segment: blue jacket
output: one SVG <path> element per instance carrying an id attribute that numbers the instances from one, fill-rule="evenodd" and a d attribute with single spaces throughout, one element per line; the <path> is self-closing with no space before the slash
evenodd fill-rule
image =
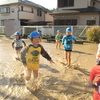
<path id="1" fill-rule="evenodd" d="M 64 49 L 67 50 L 72 50 L 72 40 L 76 41 L 76 38 L 72 35 L 68 35 L 70 36 L 65 35 L 64 37 L 63 35 L 62 44 L 64 45 Z"/>

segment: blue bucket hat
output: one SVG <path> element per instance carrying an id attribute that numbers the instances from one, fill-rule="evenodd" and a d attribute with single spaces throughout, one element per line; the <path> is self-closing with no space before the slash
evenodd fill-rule
<path id="1" fill-rule="evenodd" d="M 62 32 L 59 30 L 57 30 L 57 32 Z"/>
<path id="2" fill-rule="evenodd" d="M 34 31 L 30 33 L 30 38 L 40 37 L 40 33 L 39 33 L 35 31 Z"/>
<path id="3" fill-rule="evenodd" d="M 38 30 L 38 32 L 43 32 L 40 30 Z"/>
<path id="4" fill-rule="evenodd" d="M 14 35 L 19 35 L 20 37 L 20 33 L 16 32 L 15 31 Z"/>
<path id="5" fill-rule="evenodd" d="M 69 26 L 67 29 L 66 27 L 66 32 L 72 32 L 72 30 Z"/>

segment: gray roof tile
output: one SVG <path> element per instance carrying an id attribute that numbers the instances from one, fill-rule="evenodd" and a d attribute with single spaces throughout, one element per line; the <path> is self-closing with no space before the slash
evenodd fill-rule
<path id="1" fill-rule="evenodd" d="M 27 5 L 38 8 L 40 8 L 45 11 L 49 11 L 50 13 L 50 10 L 40 5 L 30 1 L 26 0 L 7 0 L 5 1 L 0 3 L 0 6 L 12 4 L 19 3 Z"/>

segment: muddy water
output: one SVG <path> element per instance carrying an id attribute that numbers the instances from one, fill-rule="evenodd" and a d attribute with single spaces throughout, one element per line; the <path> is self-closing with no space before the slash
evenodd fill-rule
<path id="1" fill-rule="evenodd" d="M 24 69 L 24 68 L 21 62 L 20 61 L 16 61 L 14 60 L 15 54 L 15 50 L 12 49 L 11 44 L 12 40 L 6 39 L 0 39 L 0 83 L 0 100 L 91 100 L 92 96 L 92 88 L 88 88 L 88 78 L 90 70 L 95 64 L 95 57 L 97 50 L 97 44 L 90 43 L 78 44 L 74 44 L 72 56 L 72 65 L 76 65 L 79 67 L 76 69 L 67 67 L 63 64 L 60 62 L 65 62 L 65 59 L 63 46 L 61 46 L 61 49 L 55 49 L 55 43 L 47 43 L 46 41 L 42 41 L 41 43 L 45 49 L 50 55 L 55 63 L 56 64 L 49 64 L 51 63 L 41 56 L 40 63 L 40 67 L 39 74 L 40 72 L 40 77 L 42 80 L 39 90 L 31 93 L 31 92 L 26 89 L 25 85 L 24 80 L 19 78 L 19 76 Z M 25 41 L 27 44 L 27 46 L 30 42 L 29 40 L 25 40 Z"/>

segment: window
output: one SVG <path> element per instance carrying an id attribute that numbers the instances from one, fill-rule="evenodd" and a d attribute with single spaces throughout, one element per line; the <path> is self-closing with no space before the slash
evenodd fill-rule
<path id="1" fill-rule="evenodd" d="M 10 7 L 3 7 L 5 8 L 0 8 L 0 13 L 10 13 Z"/>
<path id="2" fill-rule="evenodd" d="M 95 25 L 96 24 L 96 20 L 87 20 L 87 25 Z"/>
<path id="3" fill-rule="evenodd" d="M 1 20 L 1 26 L 5 26 L 4 21 L 5 20 Z"/>
<path id="4" fill-rule="evenodd" d="M 14 13 L 14 8 L 12 8 L 12 13 Z"/>
<path id="5" fill-rule="evenodd" d="M 93 8 L 95 6 L 95 2 L 93 2 Z"/>
<path id="6" fill-rule="evenodd" d="M 42 11 L 38 9 L 37 12 L 37 16 L 42 16 Z"/>
<path id="7" fill-rule="evenodd" d="M 61 7 L 67 7 L 74 6 L 74 0 L 58 0 L 58 8 Z"/>
<path id="8" fill-rule="evenodd" d="M 32 13 L 34 13 L 34 9 L 33 8 L 31 9 Z"/>
<path id="9" fill-rule="evenodd" d="M 40 9 L 40 16 L 42 16 L 42 11 Z"/>
<path id="10" fill-rule="evenodd" d="M 21 6 L 21 11 L 23 11 L 23 6 Z"/>
<path id="11" fill-rule="evenodd" d="M 63 20 L 56 20 L 54 21 L 54 25 L 77 25 L 77 19 L 67 19 Z"/>
<path id="12" fill-rule="evenodd" d="M 37 10 L 37 16 L 39 16 L 39 10 Z"/>

